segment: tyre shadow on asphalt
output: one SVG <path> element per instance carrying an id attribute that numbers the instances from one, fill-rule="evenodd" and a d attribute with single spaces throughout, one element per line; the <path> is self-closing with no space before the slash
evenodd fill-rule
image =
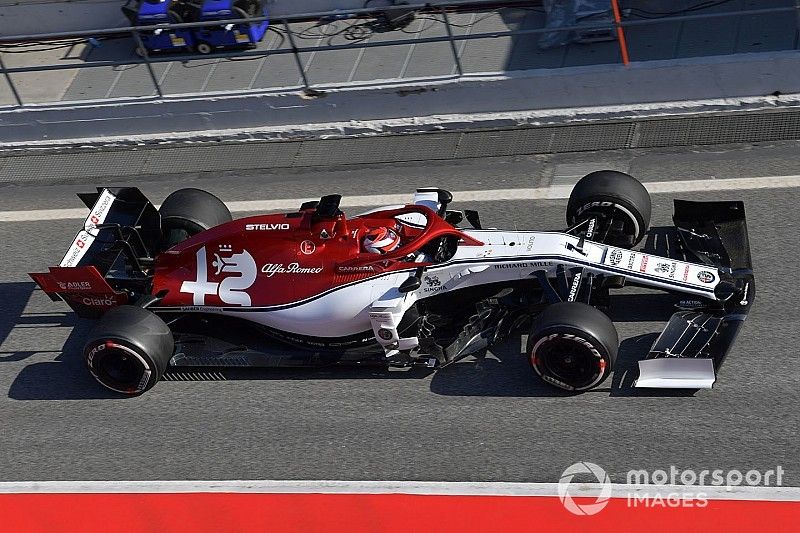
<path id="1" fill-rule="evenodd" d="M 638 389 L 633 386 L 638 376 L 638 361 L 644 359 L 661 330 L 623 339 L 618 350 L 615 368 L 611 378 L 596 388 L 583 393 L 574 393 L 557 389 L 543 382 L 532 370 L 524 353 L 523 338 L 517 335 L 491 349 L 492 357 L 469 358 L 436 372 L 431 383 L 431 391 L 437 394 L 456 396 L 541 397 L 573 396 L 577 394 L 605 394 L 617 397 L 680 397 L 693 395 L 698 391 L 683 389 Z M 642 294 L 615 294 L 612 298 L 611 318 L 616 322 L 666 322 L 674 311 L 674 305 L 681 297 L 672 294 L 657 292 Z"/>
<path id="2" fill-rule="evenodd" d="M 19 325 L 23 325 L 26 320 L 23 317 L 23 313 L 36 286 L 33 282 L 9 282 L 0 284 L 0 336 L 0 347 L 5 343 L 14 328 Z M 24 354 L 29 352 L 8 352 L 2 351 L 0 357 L 0 362 L 5 361 L 17 361 L 22 359 Z"/>
<path id="3" fill-rule="evenodd" d="M 164 381 L 275 380 L 424 379 L 432 375 L 430 389 L 433 394 L 449 396 L 526 397 L 562 397 L 576 394 L 557 389 L 543 382 L 531 369 L 522 349 L 523 336 L 515 335 L 491 349 L 491 355 L 471 356 L 437 371 L 424 368 L 389 370 L 382 366 L 368 365 L 332 366 L 317 368 L 227 369 L 172 368 Z M 41 400 L 124 399 L 129 398 L 104 389 L 90 375 L 80 354 L 92 321 L 78 319 L 73 313 L 48 313 L 25 315 L 24 310 L 35 287 L 34 283 L 0 283 L 0 297 L 4 312 L 0 318 L 0 344 L 4 342 L 14 328 L 73 327 L 61 351 L 53 361 L 31 363 L 22 369 L 9 388 L 8 397 L 17 400 Z M 613 396 L 690 396 L 695 391 L 650 389 L 635 389 L 633 384 L 638 374 L 637 362 L 645 356 L 659 332 L 654 332 L 625 339 L 620 346 L 615 370 L 610 381 L 584 394 L 601 394 Z M 612 318 L 616 321 L 664 321 L 671 312 L 674 296 L 659 294 L 620 294 L 614 296 Z M 0 362 L 21 361 L 46 350 L 0 352 Z"/>
<path id="4" fill-rule="evenodd" d="M 43 330 L 51 328 L 73 328 L 65 344 L 53 361 L 31 363 L 24 367 L 14 379 L 8 391 L 8 398 L 19 400 L 42 400 L 95 399 L 120 397 L 109 391 L 103 390 L 89 374 L 80 354 L 87 334 L 92 325 L 89 321 L 82 320 L 70 312 L 36 313 L 24 313 L 25 309 L 36 287 L 33 282 L 0 283 L 0 301 L 3 309 L 0 315 L 0 346 L 2 346 L 16 328 Z M 0 351 L 0 364 L 24 361 L 37 354 L 53 353 L 49 346 L 39 350 L 9 351 Z"/>
<path id="5" fill-rule="evenodd" d="M 646 356 L 653 344 L 660 334 L 659 332 L 635 336 L 624 340 L 620 345 L 617 357 L 615 369 L 612 377 L 611 396 L 622 397 L 681 397 L 694 396 L 698 391 L 694 389 L 672 389 L 638 388 L 633 387 L 639 375 L 638 362 Z"/>
<path id="6" fill-rule="evenodd" d="M 15 378 L 8 391 L 8 397 L 17 400 L 88 400 L 124 398 L 118 394 L 103 388 L 91 377 L 81 354 L 86 336 L 92 326 L 91 322 L 75 318 L 76 322 L 60 354 L 52 361 L 32 363 L 23 368 Z"/>
<path id="7" fill-rule="evenodd" d="M 436 372 L 431 381 L 430 389 L 433 393 L 448 396 L 524 397 L 561 397 L 575 395 L 547 384 L 538 377 L 530 366 L 521 348 L 524 338 L 518 334 L 491 348 L 491 355 L 481 356 L 471 356 Z"/>
<path id="8" fill-rule="evenodd" d="M 575 393 L 558 389 L 542 381 L 531 368 L 525 355 L 520 349 L 521 339 L 517 338 L 492 348 L 493 357 L 477 358 L 472 357 L 436 372 L 431 382 L 431 391 L 437 394 L 451 396 L 537 397 L 566 397 L 584 394 L 599 394 L 617 397 L 679 397 L 692 395 L 697 391 L 680 389 L 638 389 L 633 387 L 638 374 L 638 363 L 648 352 L 659 333 L 650 333 L 623 340 L 620 346 L 615 370 L 610 379 L 594 389 L 581 393 Z"/>

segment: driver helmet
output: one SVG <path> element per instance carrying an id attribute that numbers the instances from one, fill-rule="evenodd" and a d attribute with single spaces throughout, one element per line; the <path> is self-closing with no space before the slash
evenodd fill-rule
<path id="1" fill-rule="evenodd" d="M 387 227 L 378 227 L 368 231 L 363 240 L 363 247 L 365 252 L 380 254 L 385 254 L 397 249 L 400 244 L 400 236 L 394 229 Z"/>

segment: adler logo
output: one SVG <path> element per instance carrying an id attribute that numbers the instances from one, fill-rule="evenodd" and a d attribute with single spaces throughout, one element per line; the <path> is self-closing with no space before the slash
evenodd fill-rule
<path id="1" fill-rule="evenodd" d="M 60 282 L 59 280 L 58 284 L 60 289 L 65 290 L 77 290 L 75 291 L 84 290 L 91 290 L 92 288 L 90 282 L 86 281 L 76 281 Z"/>
<path id="2" fill-rule="evenodd" d="M 281 230 L 286 230 L 290 229 L 290 224 L 286 223 L 268 223 L 266 224 L 246 224 L 245 231 L 258 231 Z"/>

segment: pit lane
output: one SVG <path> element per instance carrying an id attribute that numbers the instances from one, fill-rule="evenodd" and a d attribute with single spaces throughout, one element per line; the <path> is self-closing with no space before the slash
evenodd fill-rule
<path id="1" fill-rule="evenodd" d="M 796 376 L 797 303 L 797 192 L 796 188 L 653 195 L 653 226 L 669 224 L 673 196 L 700 200 L 745 199 L 758 289 L 756 304 L 713 389 L 690 395 L 673 391 L 637 391 L 630 388 L 630 372 L 661 329 L 670 309 L 666 299 L 625 290 L 613 312 L 623 343 L 615 377 L 595 391 L 573 397 L 538 383 L 519 354 L 519 338 L 507 342 L 481 362 L 470 358 L 438 374 L 347 369 L 312 371 L 255 372 L 226 381 L 166 381 L 141 397 L 124 399 L 105 393 L 88 375 L 78 354 L 90 323 L 74 318 L 64 305 L 50 302 L 25 275 L 57 263 L 78 228 L 75 219 L 2 223 L 0 231 L 4 244 L 0 289 L 0 379 L 1 461 L 3 480 L 109 479 L 342 479 L 555 482 L 567 465 L 588 460 L 605 467 L 613 481 L 624 482 L 628 469 L 769 469 L 782 464 L 785 484 L 800 485 Z M 316 196 L 332 192 L 355 195 L 411 193 L 416 186 L 436 185 L 458 191 L 561 186 L 598 167 L 625 170 L 645 181 L 800 175 L 797 143 L 628 151 L 378 165 L 231 173 L 152 176 L 137 184 L 156 202 L 182 185 L 206 188 L 228 201 Z M 452 208 L 479 208 L 485 225 L 506 228 L 557 229 L 562 227 L 565 200 L 459 202 L 456 197 Z M 80 205 L 74 194 L 97 185 L 129 184 L 122 175 L 111 183 L 9 184 L 2 186 L 1 210 L 74 208 Z"/>

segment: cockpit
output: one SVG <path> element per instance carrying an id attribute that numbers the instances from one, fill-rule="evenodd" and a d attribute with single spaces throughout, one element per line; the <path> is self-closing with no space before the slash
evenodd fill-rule
<path id="1" fill-rule="evenodd" d="M 461 242 L 474 240 L 445 220 L 446 206 L 453 197 L 449 192 L 438 189 L 422 189 L 417 191 L 412 205 L 386 207 L 365 212 L 351 219 L 346 219 L 339 208 L 340 196 L 334 195 L 324 197 L 318 202 L 304 204 L 301 210 L 313 210 L 313 219 L 318 220 L 336 220 L 332 230 L 339 236 L 347 236 L 348 245 L 352 251 L 348 263 L 360 264 L 379 263 L 386 264 L 399 262 L 425 264 L 442 263 L 452 258 Z M 468 244 L 481 244 L 476 241 Z"/>

